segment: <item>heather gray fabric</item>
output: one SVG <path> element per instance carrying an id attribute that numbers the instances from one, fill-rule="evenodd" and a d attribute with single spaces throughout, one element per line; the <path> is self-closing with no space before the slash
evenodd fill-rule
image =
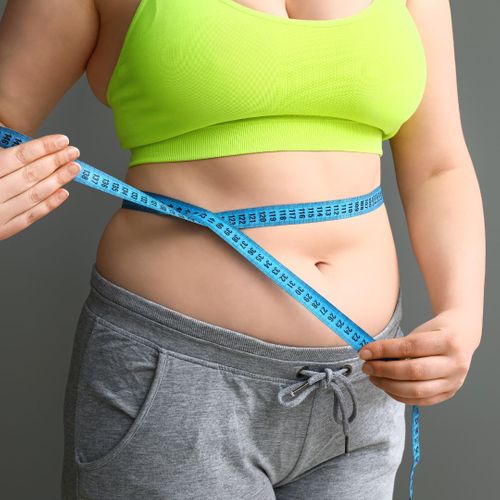
<path id="1" fill-rule="evenodd" d="M 396 401 L 372 384 L 361 370 L 361 361 L 353 347 L 296 347 L 270 343 L 196 319 L 148 300 L 111 282 L 98 273 L 94 263 L 91 273 L 91 287 L 77 324 L 64 401 L 64 460 L 62 470 L 62 499 L 115 500 L 139 499 L 156 500 L 330 500 L 392 500 L 395 476 L 402 459 L 405 439 L 405 404 Z M 389 324 L 375 338 L 391 338 L 405 335 L 400 326 L 402 306 L 401 293 Z M 345 453 L 345 435 L 349 435 L 349 454 Z"/>

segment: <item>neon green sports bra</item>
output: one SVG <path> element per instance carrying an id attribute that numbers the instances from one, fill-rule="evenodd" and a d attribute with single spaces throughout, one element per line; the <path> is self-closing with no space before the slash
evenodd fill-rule
<path id="1" fill-rule="evenodd" d="M 189 160 L 266 151 L 307 150 L 371 152 L 383 155 L 382 142 L 394 136 L 402 125 L 416 110 L 423 96 L 427 75 L 424 47 L 413 18 L 402 0 L 373 0 L 369 6 L 349 17 L 317 20 L 285 18 L 251 8 L 232 0 L 141 0 L 133 16 L 106 91 L 120 145 L 132 152 L 128 167 L 144 163 Z"/>

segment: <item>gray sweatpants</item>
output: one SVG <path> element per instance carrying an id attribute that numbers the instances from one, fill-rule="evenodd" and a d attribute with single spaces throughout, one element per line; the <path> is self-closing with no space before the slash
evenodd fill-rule
<path id="1" fill-rule="evenodd" d="M 204 322 L 146 299 L 111 282 L 98 273 L 94 264 L 91 275 L 91 287 L 78 320 L 64 402 L 64 460 L 62 470 L 62 498 L 96 500 L 156 499 L 167 500 L 387 500 L 392 499 L 395 475 L 402 459 L 405 439 L 405 406 L 372 384 L 361 370 L 361 361 L 353 347 L 297 347 L 270 343 L 239 332 Z M 388 324 L 375 339 L 404 336 L 400 323 L 402 311 L 400 292 L 397 306 Z"/>

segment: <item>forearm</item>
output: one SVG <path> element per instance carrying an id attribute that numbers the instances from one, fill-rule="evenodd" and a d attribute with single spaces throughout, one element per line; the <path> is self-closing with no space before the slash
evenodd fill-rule
<path id="1" fill-rule="evenodd" d="M 474 169 L 470 166 L 466 166 L 444 170 L 427 178 L 416 187 L 407 190 L 402 200 L 413 250 L 427 288 L 434 315 L 449 311 L 461 311 L 469 339 L 475 347 L 479 344 L 482 331 L 486 250 L 484 216 L 480 189 Z"/>

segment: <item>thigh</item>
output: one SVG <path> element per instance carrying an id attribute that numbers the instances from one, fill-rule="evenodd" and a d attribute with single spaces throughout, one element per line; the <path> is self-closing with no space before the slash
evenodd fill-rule
<path id="1" fill-rule="evenodd" d="M 341 455 L 322 464 L 312 469 L 292 482 L 280 487 L 275 490 L 276 500 L 343 500 L 347 499 L 360 500 L 392 500 L 396 472 L 397 468 L 392 460 L 388 460 L 374 449 L 364 449 Z"/>
<path id="2" fill-rule="evenodd" d="M 167 363 L 167 357 L 157 346 L 126 331 L 112 327 L 104 320 L 92 313 L 85 302 L 80 315 L 73 343 L 73 351 L 66 386 L 64 408 L 64 439 L 65 445 L 62 475 L 62 496 L 63 500 L 76 499 L 133 498 L 142 483 L 146 484 L 155 464 L 153 460 L 146 466 L 139 455 L 136 460 L 134 456 L 128 454 L 141 439 L 140 434 L 147 426 L 148 418 L 156 402 Z M 141 441 L 142 459 L 148 447 L 147 441 Z M 120 470 L 114 468 L 120 461 L 123 465 Z"/>
<path id="3" fill-rule="evenodd" d="M 396 473 L 402 460 L 405 442 L 405 405 L 394 400 L 387 395 L 386 399 L 389 417 L 386 421 L 379 421 L 375 432 L 373 425 L 366 422 L 366 431 L 362 437 L 359 430 L 356 434 L 356 439 L 363 444 L 356 447 L 347 454 L 343 453 L 327 460 L 310 469 L 298 476 L 291 482 L 275 488 L 276 500 L 342 500 L 350 498 L 357 500 L 392 500 Z"/>
<path id="4" fill-rule="evenodd" d="M 62 499 L 121 500 L 142 498 L 167 500 L 204 500 L 211 497 L 220 500 L 275 500 L 274 491 L 266 472 L 268 455 L 273 454 L 286 429 L 281 425 L 287 410 L 272 402 L 280 385 L 271 378 L 248 376 L 218 364 L 178 355 L 142 338 L 139 332 L 125 330 L 92 313 L 85 305 L 78 323 L 66 392 L 64 422 L 65 451 L 62 478 Z M 293 459 L 300 450 L 298 444 L 281 451 Z M 304 419 L 302 413 L 295 419 L 299 426 Z"/>

